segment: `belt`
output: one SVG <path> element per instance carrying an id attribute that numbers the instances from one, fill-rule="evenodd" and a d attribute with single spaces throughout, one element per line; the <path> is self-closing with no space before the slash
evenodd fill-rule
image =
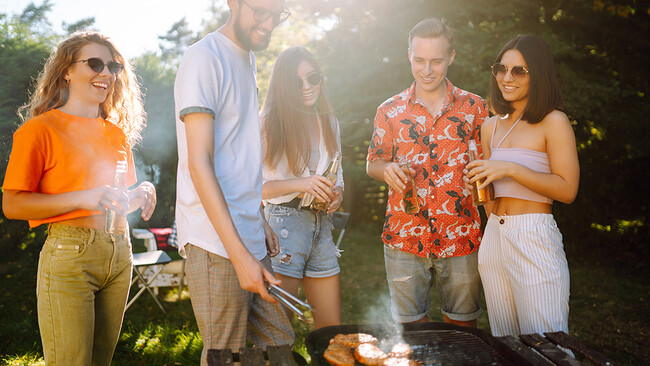
<path id="1" fill-rule="evenodd" d="M 278 204 L 278 205 L 295 209 L 306 210 L 310 210 L 310 206 L 301 206 L 301 203 L 302 199 L 300 198 L 294 198 L 294 199 L 288 202 L 286 202 Z"/>

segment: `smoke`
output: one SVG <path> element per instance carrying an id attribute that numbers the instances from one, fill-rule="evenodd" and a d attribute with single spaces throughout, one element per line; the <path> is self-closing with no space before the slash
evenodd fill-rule
<path id="1" fill-rule="evenodd" d="M 134 158 L 134 162 L 136 170 L 136 174 L 139 182 L 148 181 L 154 184 L 156 187 L 160 181 L 161 168 L 155 163 L 149 164 L 145 164 L 142 158 L 136 155 Z"/>
<path id="2" fill-rule="evenodd" d="M 381 296 L 377 297 L 375 303 L 370 306 L 364 315 L 363 321 L 366 324 L 376 325 L 386 332 L 386 337 L 378 340 L 380 341 L 379 347 L 383 350 L 390 351 L 393 345 L 404 341 L 402 334 L 402 326 L 394 321 L 391 315 L 390 305 L 391 301 L 389 293 L 383 293 Z"/>

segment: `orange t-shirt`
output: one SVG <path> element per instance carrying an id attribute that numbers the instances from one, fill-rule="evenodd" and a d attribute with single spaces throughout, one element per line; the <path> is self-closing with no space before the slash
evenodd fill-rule
<path id="1" fill-rule="evenodd" d="M 86 118 L 75 116 L 54 109 L 28 120 L 14 133 L 12 150 L 6 172 L 3 189 L 26 191 L 48 194 L 57 194 L 91 189 L 106 185 L 114 185 L 117 161 L 126 160 L 128 165 L 127 176 L 127 186 L 137 183 L 131 149 L 122 130 L 112 123 L 101 118 Z M 31 228 L 43 224 L 100 214 L 101 211 L 79 209 L 46 219 L 36 220 L 28 220 Z"/>

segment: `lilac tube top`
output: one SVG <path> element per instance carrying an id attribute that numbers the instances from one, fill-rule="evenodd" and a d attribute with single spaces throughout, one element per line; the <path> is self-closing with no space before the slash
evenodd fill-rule
<path id="1" fill-rule="evenodd" d="M 521 118 L 521 116 L 511 127 L 499 142 L 496 147 L 491 147 L 491 155 L 489 160 L 498 160 L 512 162 L 520 165 L 540 173 L 551 173 L 548 156 L 546 153 L 524 148 L 498 148 L 519 122 Z M 493 182 L 494 194 L 495 198 L 504 197 L 508 197 L 544 203 L 552 204 L 553 200 L 543 195 L 537 193 L 531 190 L 517 182 L 511 178 L 507 177 Z M 496 128 L 496 124 L 492 134 L 491 145 L 492 145 Z M 501 117 L 496 120 L 497 125 Z"/>
<path id="2" fill-rule="evenodd" d="M 491 152 L 490 160 L 498 160 L 516 163 L 537 172 L 544 173 L 551 173 L 548 157 L 546 153 L 528 149 L 518 148 L 494 148 Z M 529 189 L 509 177 L 505 177 L 492 183 L 494 188 L 495 198 L 502 197 L 509 197 L 526 200 L 551 204 L 553 200 Z"/>

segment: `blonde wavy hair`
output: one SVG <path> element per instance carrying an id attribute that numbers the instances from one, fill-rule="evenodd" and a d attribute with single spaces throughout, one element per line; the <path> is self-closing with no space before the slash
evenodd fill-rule
<path id="1" fill-rule="evenodd" d="M 65 105 L 69 97 L 67 82 L 64 78 L 68 69 L 76 59 L 82 47 L 91 43 L 103 45 L 109 49 L 114 61 L 124 64 L 124 69 L 117 77 L 104 102 L 100 104 L 100 116 L 116 125 L 124 131 L 130 145 L 133 146 L 141 141 L 141 133 L 145 126 L 146 116 L 143 106 L 142 94 L 132 64 L 123 57 L 108 37 L 96 32 L 76 32 L 60 43 L 47 60 L 43 70 L 38 77 L 35 88 L 27 104 L 18 109 L 18 113 L 23 123 L 32 118 L 48 111 Z"/>

